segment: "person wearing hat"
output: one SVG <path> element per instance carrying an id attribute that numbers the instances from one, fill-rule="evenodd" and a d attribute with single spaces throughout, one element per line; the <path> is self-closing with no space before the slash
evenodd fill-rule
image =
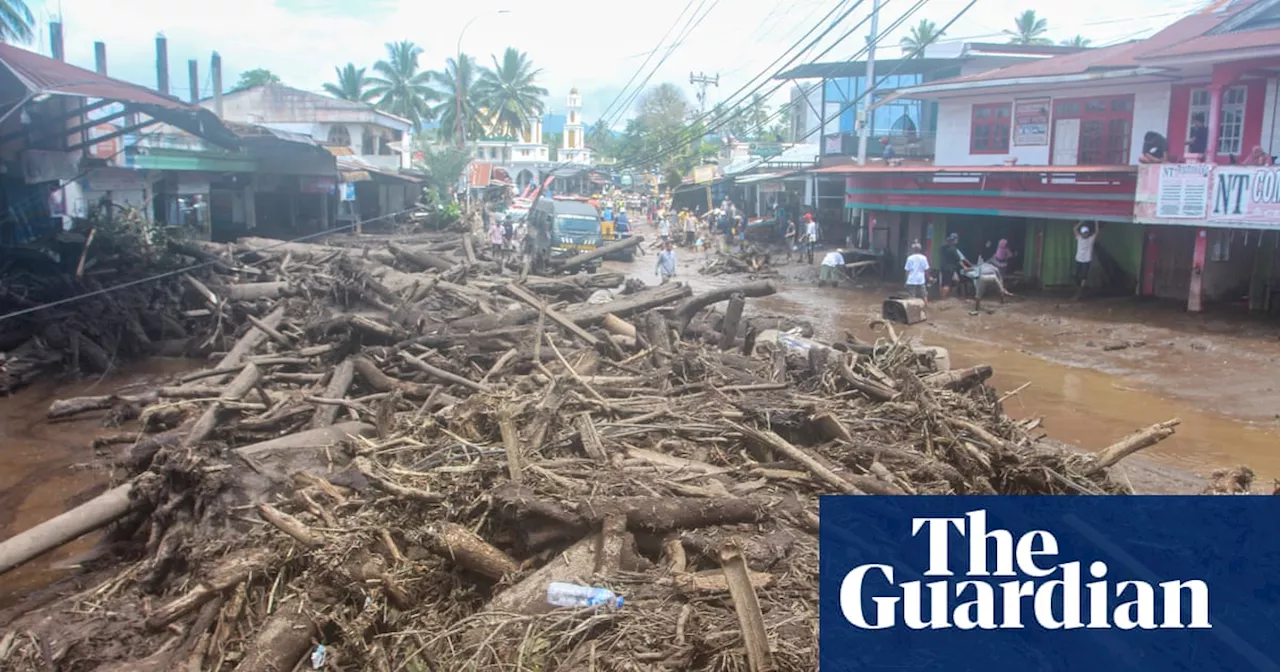
<path id="1" fill-rule="evenodd" d="M 1089 275 L 1093 256 L 1093 248 L 1096 241 L 1097 229 L 1096 223 L 1079 222 L 1074 231 L 1077 242 L 1075 258 L 1075 282 L 1077 286 L 1076 299 L 1080 298 Z"/>
<path id="2" fill-rule="evenodd" d="M 948 297 L 952 288 L 958 286 L 960 272 L 971 266 L 959 248 L 959 237 L 957 233 L 951 232 L 947 236 L 941 251 L 940 294 L 943 299 Z"/>
<path id="3" fill-rule="evenodd" d="M 820 267 L 818 286 L 823 287 L 829 282 L 832 287 L 839 287 L 841 276 L 845 274 L 845 261 L 842 250 L 837 249 L 827 254 L 824 258 Z"/>

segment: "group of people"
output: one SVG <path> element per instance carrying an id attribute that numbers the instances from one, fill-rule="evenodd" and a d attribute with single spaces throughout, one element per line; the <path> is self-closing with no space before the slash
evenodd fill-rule
<path id="1" fill-rule="evenodd" d="M 500 264 L 510 254 L 519 249 L 525 234 L 526 222 L 522 220 L 518 222 L 512 221 L 512 217 L 507 214 L 495 214 L 490 217 L 488 234 L 492 253 L 495 259 Z"/>
<path id="2" fill-rule="evenodd" d="M 1154 163 L 1179 162 L 1180 160 L 1169 155 L 1169 142 L 1164 135 L 1154 131 L 1148 131 L 1144 136 L 1142 153 L 1139 159 L 1140 163 Z M 1185 144 L 1187 159 L 1198 160 L 1206 154 L 1208 146 L 1208 129 L 1202 118 L 1198 116 L 1192 119 L 1192 124 L 1188 131 L 1188 139 Z M 1230 156 L 1231 163 L 1240 165 L 1263 166 L 1275 165 L 1275 158 L 1261 146 L 1255 146 L 1250 153 L 1237 159 L 1235 155 Z"/>

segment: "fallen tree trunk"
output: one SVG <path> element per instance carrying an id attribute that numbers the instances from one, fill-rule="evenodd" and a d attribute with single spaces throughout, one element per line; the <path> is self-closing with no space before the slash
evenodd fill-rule
<path id="1" fill-rule="evenodd" d="M 925 377 L 924 382 L 931 386 L 955 390 L 962 389 L 985 382 L 995 373 L 990 365 L 979 365 L 969 368 L 942 372 Z"/>
<path id="2" fill-rule="evenodd" d="M 270 282 L 247 283 L 224 286 L 220 288 L 227 300 L 248 301 L 262 299 L 277 298 L 281 296 L 289 286 L 289 282 Z"/>
<path id="3" fill-rule="evenodd" d="M 756 298 L 775 294 L 777 290 L 776 285 L 769 281 L 760 281 L 752 283 L 710 291 L 690 298 L 684 302 L 676 309 L 675 314 L 679 327 L 679 331 L 682 335 L 693 317 L 700 311 L 708 306 L 729 300 L 736 294 L 740 294 L 745 297 Z"/>
<path id="4" fill-rule="evenodd" d="M 432 551 L 445 558 L 453 561 L 460 566 L 495 580 L 499 580 L 507 575 L 516 573 L 520 566 L 508 555 L 463 526 L 446 522 L 428 528 L 427 532 L 433 542 Z"/>
<path id="5" fill-rule="evenodd" d="M 294 669 L 311 648 L 313 640 L 318 633 L 318 628 L 309 615 L 298 610 L 296 605 L 276 612 L 259 628 L 253 642 L 247 647 L 245 656 L 235 668 L 234 672 L 286 672 Z"/>
<path id="6" fill-rule="evenodd" d="M 446 271 L 452 269 L 455 264 L 444 258 L 428 252 L 412 250 L 389 241 L 388 248 L 397 259 L 419 271 L 435 270 Z"/>
<path id="7" fill-rule="evenodd" d="M 1151 446 L 1174 434 L 1176 426 L 1180 424 L 1180 419 L 1176 418 L 1157 423 L 1128 437 L 1096 453 L 1096 462 L 1085 472 L 1091 475 L 1114 465 L 1127 456 Z"/>
<path id="8" fill-rule="evenodd" d="M 254 363 L 248 363 L 220 396 L 219 400 L 209 406 L 195 424 L 185 440 L 183 445 L 190 447 L 206 439 L 218 425 L 223 409 L 222 401 L 235 402 L 244 398 L 257 385 L 261 378 L 261 371 Z"/>
<path id="9" fill-rule="evenodd" d="M 251 326 L 232 348 L 219 362 L 215 369 L 225 369 L 242 364 L 250 353 L 268 338 L 267 334 L 255 326 Z M 281 305 L 269 313 L 262 321 L 271 328 L 277 328 L 283 320 L 285 309 Z M 229 374 L 223 374 L 212 377 L 208 384 L 217 385 L 225 383 Z"/>
<path id="10" fill-rule="evenodd" d="M 331 379 L 324 392 L 324 398 L 337 400 L 345 398 L 354 378 L 355 364 L 352 358 L 346 358 L 333 371 Z M 318 404 L 311 421 L 311 428 L 320 428 L 332 425 L 336 419 L 341 407 L 335 404 Z"/>
<path id="11" fill-rule="evenodd" d="M 562 270 L 572 270 L 597 259 L 601 259 L 607 255 L 624 251 L 637 246 L 643 241 L 643 236 L 634 236 L 614 242 L 599 247 L 591 251 L 560 260 L 553 259 L 550 263 Z"/>
<path id="12" fill-rule="evenodd" d="M 16 535 L 0 543 L 0 575 L 40 555 L 101 527 L 125 515 L 136 504 L 131 498 L 133 484 L 127 483 L 110 490 L 64 513 Z"/>

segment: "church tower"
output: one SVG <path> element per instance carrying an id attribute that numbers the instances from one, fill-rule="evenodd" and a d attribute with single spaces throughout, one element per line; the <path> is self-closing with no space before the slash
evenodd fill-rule
<path id="1" fill-rule="evenodd" d="M 581 116 L 581 99 L 578 89 L 575 87 L 570 90 L 567 101 L 567 114 L 563 137 L 563 149 L 572 152 L 585 149 L 585 136 Z"/>

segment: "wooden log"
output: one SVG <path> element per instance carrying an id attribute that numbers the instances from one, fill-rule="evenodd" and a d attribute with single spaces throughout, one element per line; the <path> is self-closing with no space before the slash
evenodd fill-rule
<path id="1" fill-rule="evenodd" d="M 267 334 L 256 327 L 252 326 L 241 337 L 226 355 L 219 362 L 215 368 L 224 369 L 241 364 L 261 343 L 267 339 Z M 283 319 L 285 310 L 283 306 L 279 306 L 262 320 L 266 325 L 272 328 L 278 327 Z M 228 373 L 212 377 L 209 383 L 215 385 L 225 384 Z"/>
<path id="2" fill-rule="evenodd" d="M 455 264 L 445 258 L 428 252 L 411 250 L 405 247 L 392 242 L 388 242 L 388 248 L 397 259 L 419 271 L 435 270 L 446 271 L 452 269 Z"/>
<path id="3" fill-rule="evenodd" d="M 1180 419 L 1174 418 L 1163 422 L 1157 423 L 1099 451 L 1096 455 L 1096 462 L 1085 471 L 1088 476 L 1115 465 L 1124 458 L 1134 453 L 1154 445 L 1175 433 L 1175 427 L 1180 424 Z"/>
<path id="4" fill-rule="evenodd" d="M 104 395 L 77 397 L 55 400 L 51 403 L 47 413 L 47 419 L 59 419 L 66 418 L 83 413 L 109 409 L 121 403 L 144 405 L 154 402 L 157 396 L 154 392 L 140 395 Z"/>
<path id="5" fill-rule="evenodd" d="M 926 376 L 923 380 L 926 384 L 935 387 L 957 390 L 963 389 L 983 383 L 993 375 L 993 368 L 988 365 L 980 365 L 969 368 L 947 371 Z"/>
<path id="6" fill-rule="evenodd" d="M 565 312 L 567 316 L 581 326 L 588 326 L 600 323 L 606 315 L 612 314 L 620 318 L 624 318 L 666 305 L 690 296 L 692 292 L 691 288 L 681 283 L 669 283 L 647 288 L 630 295 L 621 297 L 603 304 L 578 306 Z M 536 312 L 531 318 L 536 318 Z"/>
<path id="7" fill-rule="evenodd" d="M 485 392 L 485 387 L 475 382 L 431 365 L 412 355 L 406 352 L 401 352 L 400 356 L 402 360 L 427 374 L 450 383 L 462 386 L 477 392 Z"/>
<path id="8" fill-rule="evenodd" d="M 603 318 L 601 326 L 608 332 L 634 340 L 636 337 L 637 331 L 635 326 L 611 313 L 607 313 Z"/>
<path id="9" fill-rule="evenodd" d="M 727 542 L 720 551 L 720 560 L 722 568 L 740 625 L 740 629 L 747 654 L 748 670 L 752 672 L 771 672 L 776 669 L 768 643 L 768 636 L 760 606 L 745 560 L 737 544 Z"/>
<path id="10" fill-rule="evenodd" d="M 267 335 L 270 339 L 287 348 L 292 348 L 293 344 L 292 340 L 285 336 L 274 328 L 261 320 L 251 315 L 245 315 L 246 319 L 252 324 Z"/>
<path id="11" fill-rule="evenodd" d="M 335 368 L 323 395 L 326 399 L 344 399 L 354 379 L 355 363 L 351 357 L 345 359 Z M 328 427 L 334 423 L 341 408 L 340 406 L 332 404 L 318 404 L 313 415 L 310 426 L 314 428 Z"/>
<path id="12" fill-rule="evenodd" d="M 260 516 L 266 521 L 303 545 L 312 548 L 316 548 L 324 544 L 324 536 L 314 531 L 296 518 L 266 503 L 260 503 L 257 508 Z"/>
<path id="13" fill-rule="evenodd" d="M 841 377 L 852 387 L 874 400 L 885 402 L 891 401 L 898 397 L 899 392 L 872 381 L 855 373 L 844 358 L 845 356 L 841 355 L 836 368 Z"/>
<path id="14" fill-rule="evenodd" d="M 620 497 L 616 498 L 595 498 L 584 501 L 576 507 L 576 512 L 587 522 L 599 522 L 612 515 L 624 515 L 630 528 L 634 530 L 662 531 L 764 521 L 771 517 L 769 501 L 762 498 L 727 498 L 709 499 L 697 497 Z"/>
<path id="15" fill-rule="evenodd" d="M 725 352 L 732 347 L 736 338 L 745 303 L 745 297 L 740 293 L 735 293 L 729 299 L 721 329 L 722 335 L 720 343 L 720 349 Z"/>
<path id="16" fill-rule="evenodd" d="M 204 284 L 192 276 L 184 273 L 181 278 L 193 288 L 196 290 L 210 307 L 217 309 L 220 307 L 221 303 L 217 295 Z"/>
<path id="17" fill-rule="evenodd" d="M 708 306 L 728 300 L 735 294 L 740 294 L 745 297 L 756 298 L 775 294 L 777 290 L 776 285 L 769 281 L 761 281 L 707 292 L 690 298 L 677 307 L 675 314 L 679 327 L 679 333 L 683 334 L 693 317 L 700 311 Z"/>
<path id="18" fill-rule="evenodd" d="M 258 472 L 277 480 L 286 481 L 293 473 L 284 473 L 267 463 L 273 455 L 282 455 L 289 458 L 294 453 L 309 449 L 313 450 L 328 447 L 355 437 L 371 437 L 377 435 L 376 427 L 370 424 L 358 422 L 347 422 L 326 427 L 307 430 L 237 448 L 233 451 Z"/>
<path id="19" fill-rule="evenodd" d="M 470 232 L 464 232 L 462 235 L 462 245 L 467 263 L 473 265 L 478 262 L 475 251 L 474 243 Z"/>
<path id="20" fill-rule="evenodd" d="M 650 311 L 644 315 L 645 334 L 651 349 L 652 360 L 655 366 L 660 369 L 666 366 L 674 350 L 670 334 L 670 329 L 666 318 L 656 311 Z"/>
<path id="21" fill-rule="evenodd" d="M 101 527 L 123 516 L 137 504 L 131 498 L 133 483 L 127 483 L 110 490 L 68 511 L 14 536 L 0 543 L 0 575 L 40 555 Z"/>
<path id="22" fill-rule="evenodd" d="M 599 339 L 582 328 L 559 312 L 548 307 L 546 303 L 523 288 L 517 285 L 507 285 L 504 289 L 508 293 L 529 305 L 533 308 L 545 312 L 546 316 L 589 345 L 594 347 L 600 343 Z"/>
<path id="23" fill-rule="evenodd" d="M 780 436 L 770 430 L 759 430 L 729 421 L 730 425 L 745 435 L 782 454 L 788 459 L 799 463 L 818 479 L 839 491 L 848 494 L 865 494 L 851 482 L 818 461 L 806 452 L 790 443 Z"/>
<path id="24" fill-rule="evenodd" d="M 253 641 L 246 646 L 244 656 L 233 672 L 286 672 L 294 670 L 311 649 L 314 640 L 319 633 L 318 627 L 308 614 L 302 612 L 296 604 L 278 610 L 259 627 Z"/>
<path id="25" fill-rule="evenodd" d="M 594 250 L 562 259 L 553 259 L 550 263 L 561 270 L 571 270 L 582 266 L 597 259 L 601 259 L 610 254 L 627 250 L 637 246 L 643 241 L 643 236 L 637 235 L 601 246 Z"/>
<path id="26" fill-rule="evenodd" d="M 523 482 L 522 460 L 520 441 L 515 424 L 514 412 L 510 405 L 505 404 L 498 409 L 498 423 L 507 459 L 507 470 L 511 482 L 518 485 Z"/>
<path id="27" fill-rule="evenodd" d="M 226 388 L 220 396 L 219 400 L 210 405 L 192 427 L 184 442 L 184 447 L 191 447 L 207 439 L 217 426 L 223 414 L 224 406 L 223 402 L 236 402 L 242 399 L 257 386 L 261 378 L 261 372 L 258 366 L 249 362 Z"/>
<path id="28" fill-rule="evenodd" d="M 224 286 L 220 288 L 228 300 L 239 301 L 251 301 L 255 300 L 277 298 L 283 295 L 289 286 L 289 282 L 276 281 L 272 282 L 244 283 Z"/>
<path id="29" fill-rule="evenodd" d="M 359 375 L 366 385 L 380 393 L 388 393 L 399 390 L 406 398 L 419 399 L 427 399 L 437 387 L 435 386 L 400 380 L 385 373 L 376 366 L 373 361 L 363 356 L 356 356 L 351 358 L 355 373 Z"/>
<path id="30" fill-rule="evenodd" d="M 427 533 L 432 541 L 431 550 L 442 557 L 449 559 L 467 569 L 492 579 L 499 580 L 508 575 L 517 573 L 520 565 L 504 552 L 489 543 L 466 527 L 454 523 L 444 522 L 427 527 Z"/>

